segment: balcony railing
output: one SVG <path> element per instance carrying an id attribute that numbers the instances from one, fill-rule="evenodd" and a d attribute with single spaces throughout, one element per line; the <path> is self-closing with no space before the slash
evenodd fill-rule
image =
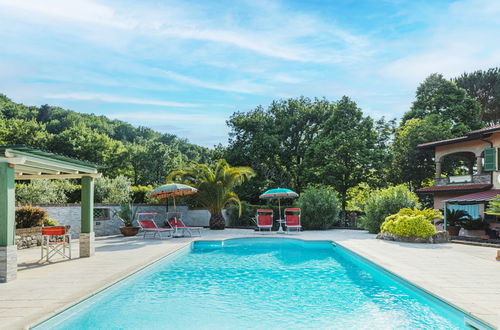
<path id="1" fill-rule="evenodd" d="M 435 178 L 435 185 L 440 186 L 462 184 L 460 185 L 469 184 L 492 184 L 492 177 L 491 173 L 485 173 L 483 174 L 469 175 L 451 176 L 443 178 Z"/>

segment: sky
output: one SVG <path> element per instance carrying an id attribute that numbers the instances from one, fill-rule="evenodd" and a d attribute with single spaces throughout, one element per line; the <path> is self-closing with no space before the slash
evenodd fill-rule
<path id="1" fill-rule="evenodd" d="M 422 0 L 311 0 L 307 1 L 221 0 L 216 1 L 46 0 L 0 0 L 0 91 L 16 102 L 31 105 L 49 104 L 84 113 L 93 113 L 170 133 L 210 148 L 219 143 L 226 144 L 229 130 L 225 122 L 235 111 L 248 111 L 260 105 L 267 106 L 274 100 L 302 96 L 324 98 L 335 101 L 347 94 L 364 112 L 374 118 L 398 118 L 411 106 L 417 86 L 429 75 L 438 72 L 449 78 L 468 72 L 500 66 L 500 0 Z"/>

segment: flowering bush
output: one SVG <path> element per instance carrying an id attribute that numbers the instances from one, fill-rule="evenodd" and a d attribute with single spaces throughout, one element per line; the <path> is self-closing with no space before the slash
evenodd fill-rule
<path id="1" fill-rule="evenodd" d="M 395 235 L 408 237 L 415 236 L 426 238 L 436 233 L 435 228 L 431 221 L 438 219 L 442 216 L 439 211 L 430 209 L 421 210 L 405 208 L 393 215 L 387 217 L 381 226 L 381 233 L 388 232 Z"/>

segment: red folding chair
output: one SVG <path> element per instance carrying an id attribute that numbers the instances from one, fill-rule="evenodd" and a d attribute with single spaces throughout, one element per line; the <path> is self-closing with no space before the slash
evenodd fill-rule
<path id="1" fill-rule="evenodd" d="M 257 226 L 260 233 L 263 229 L 265 229 L 269 230 L 270 234 L 272 232 L 273 220 L 273 210 L 269 209 L 258 209 L 257 212 Z"/>
<path id="2" fill-rule="evenodd" d="M 301 229 L 300 214 L 301 210 L 298 208 L 287 208 L 284 210 L 285 218 L 286 233 L 291 233 L 292 230 L 294 230 L 298 233 L 299 233 Z"/>
<path id="3" fill-rule="evenodd" d="M 57 254 L 61 256 L 66 258 L 71 259 L 71 237 L 69 233 L 69 228 L 65 226 L 54 226 L 52 227 L 42 227 L 41 261 L 44 257 L 48 261 Z"/>

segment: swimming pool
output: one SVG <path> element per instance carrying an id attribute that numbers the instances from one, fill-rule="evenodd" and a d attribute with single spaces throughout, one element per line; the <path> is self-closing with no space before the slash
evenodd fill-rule
<path id="1" fill-rule="evenodd" d="M 171 255 L 39 325 L 35 329 L 248 329 L 292 328 L 369 329 L 466 329 L 464 319 L 469 319 L 465 314 L 403 281 L 339 245 L 326 241 L 306 241 L 282 238 L 246 238 L 221 241 L 196 241 L 190 247 Z"/>

